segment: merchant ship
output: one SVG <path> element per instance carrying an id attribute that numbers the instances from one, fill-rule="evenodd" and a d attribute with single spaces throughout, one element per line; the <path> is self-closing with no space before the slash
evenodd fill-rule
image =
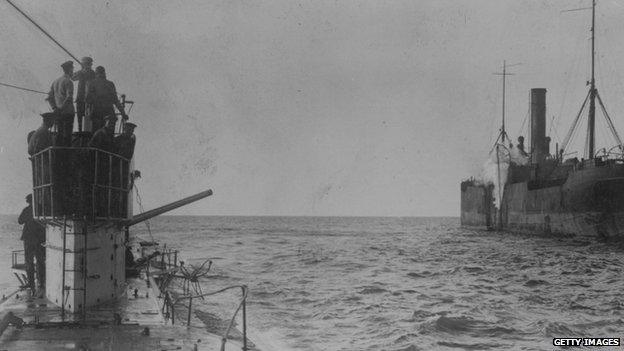
<path id="1" fill-rule="evenodd" d="M 597 89 L 594 71 L 595 55 L 595 0 L 592 0 L 591 53 L 591 79 L 588 83 L 589 89 L 579 111 L 562 144 L 557 146 L 551 151 L 550 139 L 546 134 L 546 88 L 530 89 L 530 148 L 525 154 L 522 140 L 514 147 L 504 129 L 504 99 L 503 104 L 503 124 L 491 153 L 496 175 L 493 181 L 471 179 L 461 182 L 461 222 L 462 226 L 538 234 L 581 236 L 600 238 L 618 238 L 624 236 L 624 147 Z M 585 115 L 585 109 L 587 114 L 586 153 L 583 158 L 566 158 L 566 149 L 581 117 Z M 597 106 L 603 115 L 616 143 L 613 147 L 596 150 L 595 127 Z M 505 66 L 503 72 L 503 82 L 505 77 Z"/>

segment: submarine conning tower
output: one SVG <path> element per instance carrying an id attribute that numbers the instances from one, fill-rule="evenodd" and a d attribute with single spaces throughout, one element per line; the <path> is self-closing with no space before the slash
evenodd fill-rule
<path id="1" fill-rule="evenodd" d="M 530 91 L 530 133 L 531 138 L 530 143 L 531 159 L 531 163 L 536 164 L 542 163 L 549 154 L 549 140 L 546 136 L 546 88 L 532 88 Z"/>
<path id="2" fill-rule="evenodd" d="M 31 156 L 33 183 L 33 214 L 35 219 L 45 225 L 46 231 L 45 251 L 46 255 L 45 293 L 48 300 L 61 307 L 62 312 L 83 312 L 85 317 L 87 308 L 117 299 L 125 293 L 125 251 L 128 243 L 126 234 L 128 227 L 211 195 L 210 189 L 134 216 L 132 212 L 133 166 L 132 160 L 97 148 L 79 146 L 71 147 L 52 146 Z"/>
<path id="3" fill-rule="evenodd" d="M 33 216 L 46 227 L 46 239 L 45 246 L 46 256 L 45 293 L 48 300 L 61 307 L 63 311 L 76 312 L 117 298 L 125 292 L 125 230 L 121 224 L 132 217 L 132 197 L 131 160 L 110 152 L 88 147 L 66 147 L 52 146 L 32 156 L 33 196 Z"/>

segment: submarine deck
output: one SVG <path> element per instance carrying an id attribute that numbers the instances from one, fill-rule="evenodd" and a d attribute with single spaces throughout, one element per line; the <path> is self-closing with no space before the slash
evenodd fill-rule
<path id="1" fill-rule="evenodd" d="M 0 304 L 0 313 L 3 317 L 10 311 L 25 322 L 22 327 L 11 325 L 0 335 L 0 350 L 27 350 L 31 351 L 44 350 L 174 350 L 215 350 L 221 346 L 221 337 L 207 329 L 205 325 L 199 321 L 190 327 L 182 324 L 173 325 L 162 316 L 159 304 L 158 291 L 152 287 L 148 287 L 145 279 L 127 279 L 126 293 L 115 304 L 105 304 L 91 308 L 87 312 L 86 321 L 82 321 L 82 314 L 66 314 L 63 318 L 60 307 L 54 305 L 44 298 L 35 298 L 19 293 L 8 298 Z M 242 350 L 242 344 L 228 339 L 225 350 Z M 121 317 L 121 324 L 114 323 L 115 313 Z M 138 297 L 133 296 L 134 289 L 138 289 Z M 149 333 L 145 332 L 145 328 L 149 328 Z"/>

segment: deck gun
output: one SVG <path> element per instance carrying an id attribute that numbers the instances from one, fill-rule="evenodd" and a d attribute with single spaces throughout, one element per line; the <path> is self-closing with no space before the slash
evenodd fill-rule
<path id="1" fill-rule="evenodd" d="M 187 197 L 170 203 L 154 209 L 136 215 L 131 219 L 124 221 L 121 223 L 123 227 L 129 227 L 133 225 L 137 224 L 150 219 L 154 217 L 191 203 L 212 195 L 213 193 L 212 188 L 207 190 Z"/>

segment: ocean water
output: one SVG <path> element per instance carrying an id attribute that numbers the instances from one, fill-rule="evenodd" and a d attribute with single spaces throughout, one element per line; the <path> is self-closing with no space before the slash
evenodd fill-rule
<path id="1" fill-rule="evenodd" d="M 209 278 L 201 285 L 204 292 L 241 283 L 249 285 L 248 324 L 250 338 L 264 350 L 527 350 L 553 350 L 552 337 L 620 337 L 624 332 L 624 283 L 622 276 L 624 249 L 622 244 L 580 241 L 569 238 L 548 238 L 462 229 L 457 218 L 230 217 L 192 217 L 168 216 L 150 221 L 151 236 L 170 247 L 179 249 L 184 259 L 191 263 L 210 257 L 214 262 Z M 2 267 L 10 265 L 9 250 L 21 247 L 16 216 L 2 216 L 0 220 L 0 234 L 4 244 L 0 251 Z M 0 271 L 0 290 L 9 291 L 15 285 L 7 269 Z M 138 225 L 132 232 L 139 239 L 149 239 L 150 234 L 144 225 Z M 217 305 L 208 300 L 199 303 L 198 309 L 208 311 Z"/>

